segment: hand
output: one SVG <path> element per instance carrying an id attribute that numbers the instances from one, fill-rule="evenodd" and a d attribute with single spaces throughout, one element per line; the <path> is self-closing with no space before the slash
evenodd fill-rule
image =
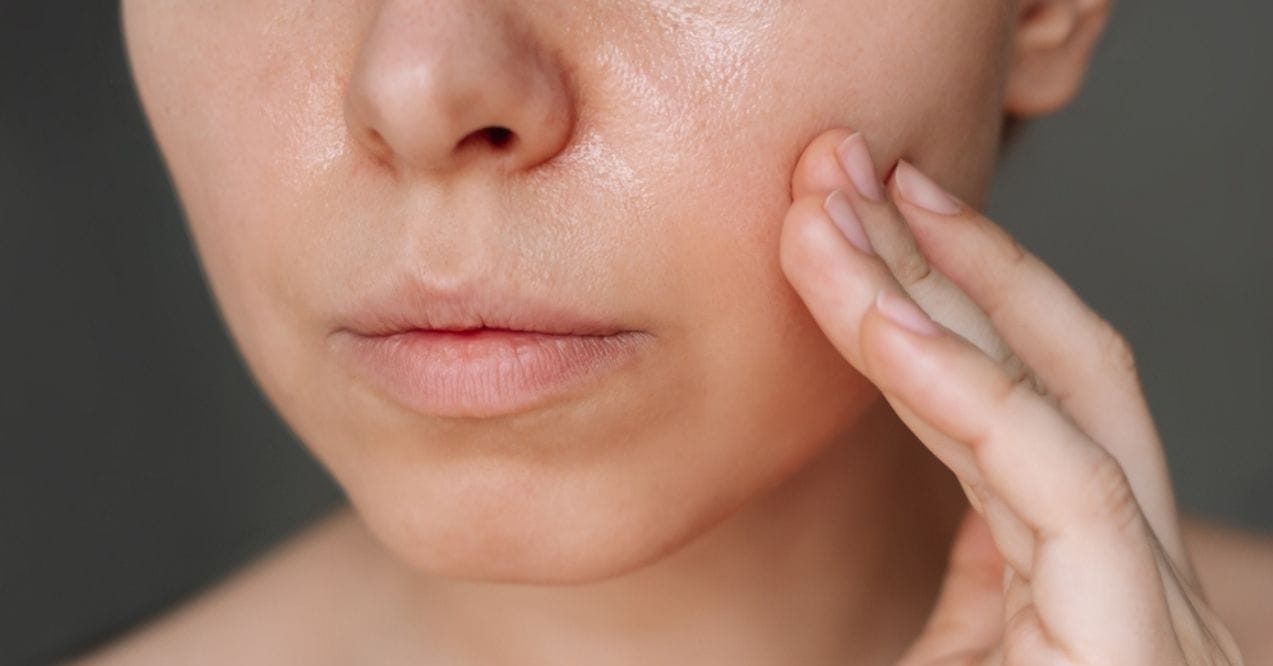
<path id="1" fill-rule="evenodd" d="M 780 251 L 782 269 L 825 333 L 847 360 L 873 382 L 917 438 L 955 473 L 973 505 L 956 538 L 946 579 L 933 615 L 902 661 L 907 665 L 960 664 L 1161 666 L 1179 664 L 1242 664 L 1233 639 L 1206 604 L 1184 549 L 1160 441 L 1145 401 L 1129 347 L 1120 334 L 1084 304 L 1057 275 L 992 222 L 949 195 L 911 165 L 901 161 L 886 184 L 880 182 L 863 136 L 835 129 L 817 138 L 802 156 L 793 181 L 793 204 L 784 221 Z"/>

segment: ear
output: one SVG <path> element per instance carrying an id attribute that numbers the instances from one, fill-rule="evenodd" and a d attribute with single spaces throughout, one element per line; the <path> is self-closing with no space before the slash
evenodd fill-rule
<path id="1" fill-rule="evenodd" d="M 1022 118 L 1049 114 L 1067 105 L 1081 88 L 1093 50 L 1108 20 L 1112 0 L 1020 0 L 1014 40 L 1014 55 L 1005 93 L 1005 111 L 1008 115 Z"/>

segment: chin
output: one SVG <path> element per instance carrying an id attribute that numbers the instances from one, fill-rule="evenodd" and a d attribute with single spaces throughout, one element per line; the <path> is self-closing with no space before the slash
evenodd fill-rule
<path id="1" fill-rule="evenodd" d="M 369 529 L 394 557 L 419 573 L 451 579 L 504 583 L 569 585 L 596 582 L 634 572 L 679 550 L 729 512 L 730 506 L 722 502 L 688 509 L 682 504 L 651 499 L 640 505 L 620 494 L 593 492 L 587 481 L 574 481 L 573 491 L 563 488 L 561 480 L 546 474 L 542 479 L 467 479 L 432 487 L 427 497 L 401 498 L 396 503 L 382 497 L 350 494 L 354 507 Z"/>

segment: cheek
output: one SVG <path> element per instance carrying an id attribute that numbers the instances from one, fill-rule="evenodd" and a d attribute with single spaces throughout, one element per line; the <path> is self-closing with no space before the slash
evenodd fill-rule
<path id="1" fill-rule="evenodd" d="M 693 321 L 697 335 L 684 336 L 694 358 L 703 360 L 695 375 L 714 382 L 704 394 L 748 408 L 724 419 L 740 420 L 767 437 L 780 437 L 783 428 L 797 432 L 806 413 L 824 425 L 837 416 L 842 424 L 853 422 L 853 405 L 868 401 L 871 390 L 829 344 L 783 276 L 776 257 L 781 220 L 789 201 L 789 175 L 808 140 L 830 127 L 849 126 L 867 133 L 880 163 L 889 164 L 903 156 L 929 168 L 969 201 L 979 201 L 990 173 L 998 138 L 1000 60 L 961 41 L 969 35 L 1001 40 L 1005 15 L 999 3 L 956 8 L 898 1 L 894 3 L 842 3 L 824 8 L 818 20 L 792 20 L 750 45 L 753 51 L 737 61 L 755 63 L 715 89 L 731 91 L 697 102 L 694 130 L 675 137 L 673 176 L 662 184 L 663 201 L 677 204 L 653 218 L 673 221 L 660 231 L 678 249 L 661 290 L 676 295 L 684 321 Z M 790 49 L 797 35 L 820 48 Z M 808 450 L 799 447 L 760 455 L 782 456 Z M 709 414 L 717 402 L 705 401 L 696 407 Z"/>
<path id="2" fill-rule="evenodd" d="M 806 459 L 835 432 L 853 422 L 877 394 L 834 350 L 783 277 L 776 256 L 781 221 L 789 201 L 789 177 L 802 148 L 819 132 L 842 124 L 865 131 L 883 164 L 904 156 L 933 169 L 969 200 L 978 201 L 992 165 L 998 134 L 1001 62 L 996 51 L 966 48 L 969 37 L 986 44 L 1003 39 L 1004 3 L 952 7 L 901 1 L 893 3 L 828 3 L 823 9 L 778 22 L 730 57 L 733 68 L 695 74 L 711 94 L 673 97 L 688 104 L 649 108 L 648 117 L 672 107 L 685 113 L 664 123 L 648 153 L 659 155 L 665 177 L 642 184 L 658 193 L 651 225 L 672 251 L 651 280 L 677 309 L 689 360 L 683 380 L 696 386 L 688 395 L 688 411 L 717 430 L 700 440 L 709 457 L 749 461 L 733 487 L 738 491 Z M 823 45 L 793 50 L 792 44 Z"/>
<path id="3" fill-rule="evenodd" d="M 191 2 L 175 6 L 130 0 L 123 8 L 131 63 L 144 106 L 182 201 L 205 272 L 227 324 L 255 373 L 276 400 L 295 392 L 310 337 L 303 328 L 314 321 L 303 286 L 314 282 L 302 266 L 332 228 L 314 222 L 324 215 L 334 218 L 333 209 L 345 196 L 332 178 L 342 157 L 351 152 L 344 125 L 341 90 L 354 51 L 341 48 L 367 19 L 348 9 L 362 3 L 330 3 L 325 13 L 306 3 Z"/>
<path id="4" fill-rule="evenodd" d="M 929 0 L 813 0 L 804 12 L 794 13 L 757 57 L 765 62 L 759 106 L 769 115 L 761 120 L 795 123 L 791 139 L 807 139 L 820 130 L 845 125 L 864 132 L 879 165 L 890 165 L 903 157 L 924 167 L 967 201 L 979 203 L 987 187 L 998 145 L 1003 107 L 1003 91 L 1015 3 L 1006 1 L 934 3 Z"/>

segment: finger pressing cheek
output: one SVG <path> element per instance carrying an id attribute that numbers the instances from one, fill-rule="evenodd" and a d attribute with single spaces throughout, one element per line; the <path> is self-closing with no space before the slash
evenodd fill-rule
<path id="1" fill-rule="evenodd" d="M 780 240 L 780 264 L 788 279 L 804 301 L 816 321 L 839 351 L 854 365 L 858 365 L 861 358 L 858 342 L 858 324 L 882 288 L 900 289 L 887 269 L 869 249 L 856 243 L 867 242 L 854 213 L 838 190 L 827 196 L 812 194 L 796 199 L 785 217 Z M 832 219 L 832 212 L 841 219 Z"/>
<path id="2" fill-rule="evenodd" d="M 844 128 L 837 128 L 823 133 L 813 140 L 802 155 L 793 174 L 792 189 L 794 199 L 815 195 L 827 195 L 840 190 L 838 207 L 851 206 L 860 218 L 855 228 L 843 228 L 856 245 L 863 246 L 862 237 L 870 240 L 869 244 L 904 286 L 908 288 L 928 274 L 928 263 L 918 248 L 904 220 L 884 195 L 883 182 L 863 134 Z"/>
<path id="3" fill-rule="evenodd" d="M 852 186 L 844 170 L 837 157 L 837 148 L 855 132 L 846 128 L 836 128 L 821 133 L 808 144 L 798 160 L 792 176 L 791 187 L 792 199 L 795 200 L 810 195 L 820 194 L 824 196 L 837 189 L 844 189 Z"/>

